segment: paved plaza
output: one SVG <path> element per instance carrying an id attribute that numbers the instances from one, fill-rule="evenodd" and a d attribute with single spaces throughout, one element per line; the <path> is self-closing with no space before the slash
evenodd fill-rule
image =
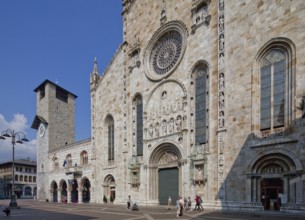
<path id="1" fill-rule="evenodd" d="M 96 219 L 111 220 L 152 220 L 163 219 L 161 220 L 177 219 L 175 210 L 167 210 L 165 206 L 151 207 L 143 207 L 139 206 L 140 211 L 128 211 L 125 206 L 109 204 L 106 205 L 102 204 L 61 204 L 48 202 L 48 203 L 35 200 L 18 200 L 18 204 L 21 208 L 16 210 L 12 210 L 11 217 L 6 217 L 1 211 L 0 219 L 11 219 L 34 220 L 92 220 Z M 296 220 L 305 218 L 305 215 L 295 215 L 276 212 L 251 212 L 247 213 L 235 212 L 224 212 L 212 210 L 206 210 L 202 212 L 196 211 L 187 212 L 181 217 L 178 219 L 188 219 L 225 220 L 249 220 L 247 219 L 270 220 L 274 219 L 281 220 L 287 220 L 292 219 Z M 1 210 L 9 204 L 9 200 L 0 200 Z"/>

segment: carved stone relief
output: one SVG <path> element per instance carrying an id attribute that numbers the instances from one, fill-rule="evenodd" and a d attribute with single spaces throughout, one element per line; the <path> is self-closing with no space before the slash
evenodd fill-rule
<path id="1" fill-rule="evenodd" d="M 144 125 L 144 129 L 147 133 L 146 136 L 147 140 L 170 135 L 180 132 L 187 126 L 186 123 L 187 118 L 183 106 L 187 103 L 184 100 L 184 92 L 182 88 L 178 83 L 170 81 L 162 84 L 154 91 L 149 100 L 146 107 L 147 117 L 145 123 L 147 126 Z M 170 89 L 170 93 L 166 92 Z"/>
<path id="2" fill-rule="evenodd" d="M 208 26 L 210 22 L 211 18 L 211 16 L 209 13 L 209 6 L 208 4 L 209 2 L 205 0 L 200 0 L 196 1 L 193 1 L 191 12 L 192 14 L 192 23 L 193 23 L 191 27 L 192 33 L 193 34 L 195 33 L 197 28 L 198 28 L 202 25 Z"/>
<path id="3" fill-rule="evenodd" d="M 164 165 L 173 163 L 178 161 L 178 157 L 175 155 L 171 153 L 165 152 L 162 156 L 159 161 L 159 165 Z"/>

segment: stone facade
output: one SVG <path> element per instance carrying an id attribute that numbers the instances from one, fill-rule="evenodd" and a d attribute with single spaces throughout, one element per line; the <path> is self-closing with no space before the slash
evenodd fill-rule
<path id="1" fill-rule="evenodd" d="M 205 0 L 181 1 L 161 0 L 155 1 L 143 0 L 123 0 L 123 41 L 106 70 L 100 76 L 96 60 L 90 80 L 92 137 L 87 147 L 91 160 L 91 178 L 87 177 L 92 187 L 90 198 L 90 202 L 102 202 L 104 196 L 114 198 L 115 203 L 125 203 L 128 196 L 142 204 L 149 205 L 164 204 L 164 194 L 174 193 L 171 197 L 201 195 L 204 199 L 204 206 L 217 209 L 303 211 L 305 204 L 305 193 L 304 150 L 305 142 L 303 110 L 300 106 L 305 93 L 305 66 L 301 59 L 305 56 L 303 18 L 305 14 L 305 4 L 302 0 L 284 1 L 215 1 Z M 46 176 L 50 187 L 52 180 L 60 180 L 49 172 Z M 53 110 L 41 109 L 42 115 L 47 114 L 59 115 Z M 37 153 L 42 153 L 44 148 L 50 154 L 58 151 L 45 147 Z M 161 175 L 173 175 L 173 183 Z M 170 184 L 177 190 L 165 189 L 166 184 Z M 49 139 L 54 134 L 48 133 Z M 70 149 L 78 148 L 77 144 Z"/>

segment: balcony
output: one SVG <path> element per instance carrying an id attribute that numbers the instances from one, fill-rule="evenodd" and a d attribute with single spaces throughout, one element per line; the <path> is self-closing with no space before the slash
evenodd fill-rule
<path id="1" fill-rule="evenodd" d="M 79 176 L 81 176 L 83 172 L 83 167 L 79 166 L 75 165 L 77 166 L 65 167 L 65 171 L 66 175 L 72 174 Z"/>

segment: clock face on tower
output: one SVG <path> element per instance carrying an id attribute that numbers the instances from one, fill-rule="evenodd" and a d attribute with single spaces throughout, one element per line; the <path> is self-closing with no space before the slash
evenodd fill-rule
<path id="1" fill-rule="evenodd" d="M 42 137 L 44 136 L 46 128 L 45 127 L 42 123 L 39 127 L 38 132 L 39 132 L 39 136 Z"/>

